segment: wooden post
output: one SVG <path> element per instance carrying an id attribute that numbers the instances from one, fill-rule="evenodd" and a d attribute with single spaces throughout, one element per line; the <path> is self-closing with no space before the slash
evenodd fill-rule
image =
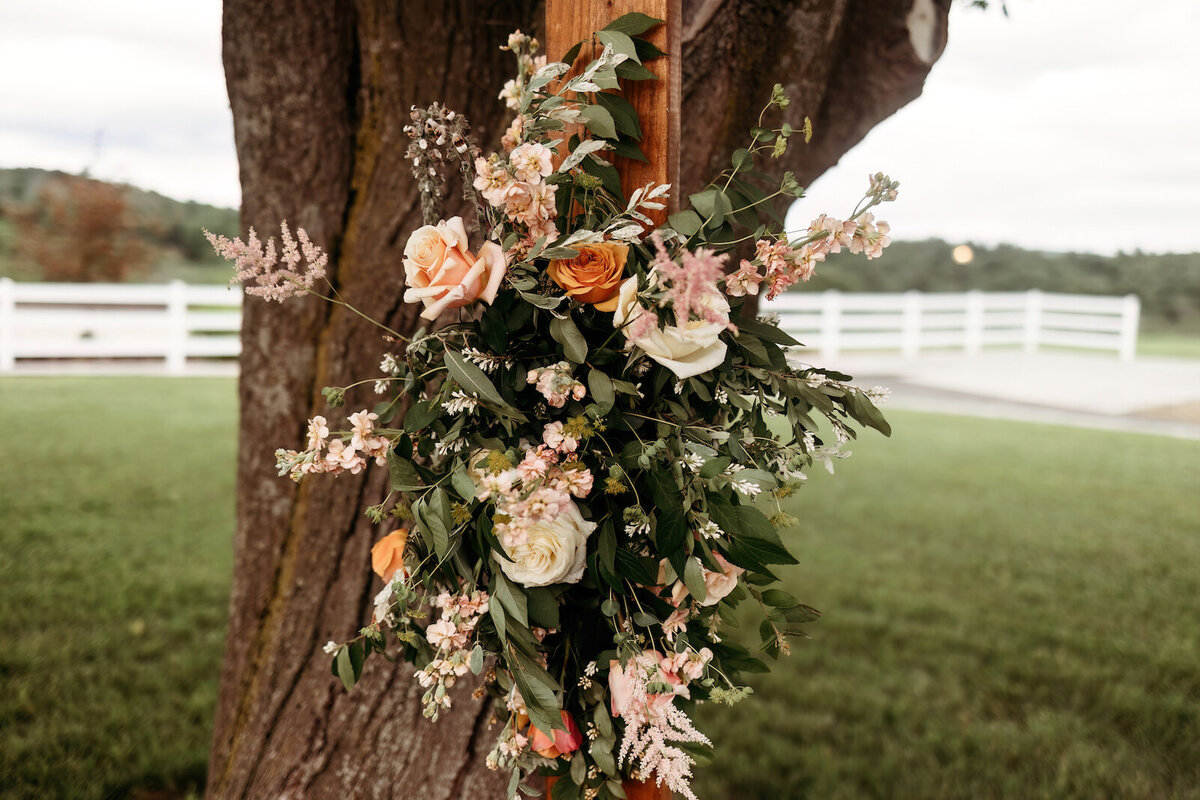
<path id="1" fill-rule="evenodd" d="M 15 312 L 16 307 L 15 296 L 15 285 L 12 279 L 7 277 L 0 277 L 0 371 L 12 371 L 15 367 Z"/>
<path id="2" fill-rule="evenodd" d="M 1037 352 L 1041 331 L 1042 301 L 1042 294 L 1039 290 L 1033 289 L 1026 292 L 1024 329 L 1023 336 L 1023 350 L 1027 353 L 1033 353 Z"/>
<path id="3" fill-rule="evenodd" d="M 171 374 L 182 374 L 186 372 L 187 362 L 187 340 L 188 336 L 187 321 L 188 300 L 187 295 L 187 286 L 182 280 L 171 280 L 167 288 L 167 320 L 168 324 L 166 366 L 167 372 Z"/>
<path id="4" fill-rule="evenodd" d="M 1135 359 L 1137 346 L 1140 311 L 1140 300 L 1138 296 L 1133 294 L 1128 294 L 1123 299 L 1123 307 L 1121 316 L 1119 354 L 1122 361 L 1131 362 Z"/>
<path id="5" fill-rule="evenodd" d="M 681 85 L 681 0 L 546 0 L 546 54 L 551 61 L 561 59 L 569 49 L 618 17 L 631 12 L 640 12 L 665 21 L 644 36 L 668 56 L 650 61 L 645 65 L 660 79 L 623 82 L 623 95 L 637 111 L 643 134 L 640 146 L 648 162 L 617 158 L 613 159 L 626 193 L 651 182 L 673 186 L 668 211 L 676 210 L 678 197 Z M 580 67 L 593 59 L 598 52 L 586 42 L 574 64 Z M 666 221 L 667 211 L 650 215 L 658 225 Z"/>

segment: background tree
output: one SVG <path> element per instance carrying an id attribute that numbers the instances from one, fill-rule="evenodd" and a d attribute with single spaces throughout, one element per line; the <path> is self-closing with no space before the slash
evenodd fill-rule
<path id="1" fill-rule="evenodd" d="M 38 268 L 40 279 L 50 281 L 121 281 L 142 271 L 149 262 L 150 250 L 140 238 L 137 221 L 122 187 L 84 177 L 60 175 L 43 181 L 33 202 L 25 206 L 13 207 L 11 215 L 15 229 L 15 252 L 17 258 Z"/>
<path id="2" fill-rule="evenodd" d="M 502 778 L 483 769 L 490 710 L 471 701 L 467 686 L 454 697 L 454 710 L 432 726 L 420 716 L 419 689 L 408 668 L 375 661 L 352 694 L 344 693 L 319 649 L 326 640 L 348 636 L 367 619 L 376 583 L 368 568 L 370 546 L 384 531 L 359 513 L 383 495 L 386 476 L 379 470 L 296 486 L 275 476 L 273 449 L 301 440 L 305 418 L 327 410 L 319 390 L 371 372 L 389 345 L 350 313 L 317 301 L 282 304 L 247 303 L 244 316 L 235 576 L 208 786 L 209 797 L 420 797 L 428 799 L 501 796 Z M 416 328 L 418 308 L 400 302 L 400 258 L 408 233 L 421 224 L 419 203 L 404 156 L 409 107 L 438 100 L 467 115 L 483 144 L 495 145 L 509 120 L 496 94 L 514 65 L 498 47 L 510 30 L 535 24 L 541 8 L 529 0 L 423 2 L 368 0 L 226 0 L 224 15 L 224 60 L 241 172 L 243 224 L 267 233 L 283 218 L 302 226 L 331 253 L 330 278 L 346 300 L 401 332 Z M 925 76 L 944 45 L 949 0 L 808 0 L 799 3 L 762 0 L 686 0 L 684 6 L 682 190 L 694 191 L 727 157 L 777 80 L 789 87 L 794 126 L 810 115 L 818 131 L 809 147 L 793 146 L 781 165 L 809 182 L 832 164 L 873 125 L 919 94 Z M 350 410 L 374 404 L 368 385 L 347 394 Z"/>

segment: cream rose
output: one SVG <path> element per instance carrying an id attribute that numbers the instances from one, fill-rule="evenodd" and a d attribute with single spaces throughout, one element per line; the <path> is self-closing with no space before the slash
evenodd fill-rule
<path id="1" fill-rule="evenodd" d="M 678 378 L 683 379 L 712 370 L 724 360 L 728 346 L 718 338 L 726 326 L 690 319 L 684 324 L 669 325 L 662 329 L 654 328 L 649 334 L 627 340 L 640 348 L 651 358 L 671 370 Z M 621 285 L 614 316 L 614 326 L 621 327 L 646 311 L 637 302 L 637 278 L 632 276 Z M 712 293 L 707 300 L 711 307 L 728 314 L 729 308 L 728 301 L 720 293 Z"/>
<path id="2" fill-rule="evenodd" d="M 505 549 L 512 561 L 497 557 L 500 568 L 511 580 L 528 587 L 545 586 L 560 583 L 578 583 L 583 577 L 586 559 L 586 540 L 596 528 L 596 523 L 585 520 L 574 503 L 569 503 L 564 511 L 551 520 L 540 521 L 529 527 L 527 539 L 524 543 Z"/>
<path id="3" fill-rule="evenodd" d="M 486 242 L 475 257 L 468 249 L 466 232 L 461 217 L 454 217 L 435 226 L 424 226 L 413 233 L 405 246 L 403 263 L 408 287 L 403 295 L 406 303 L 422 302 L 426 307 L 421 316 L 426 319 L 434 319 L 447 309 L 463 307 L 480 299 L 491 304 L 508 267 L 502 249 L 495 242 Z"/>

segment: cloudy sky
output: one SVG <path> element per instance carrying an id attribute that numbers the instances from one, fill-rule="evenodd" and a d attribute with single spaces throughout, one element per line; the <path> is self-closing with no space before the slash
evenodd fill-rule
<path id="1" fill-rule="evenodd" d="M 931 74 L 922 97 L 881 125 L 812 188 L 795 219 L 847 209 L 872 171 L 884 170 L 902 181 L 901 198 L 884 212 L 898 238 L 942 237 L 952 241 L 1005 242 L 1056 250 L 1200 251 L 1200 93 L 1194 83 L 1200 72 L 1200 1 L 1183 0 L 1008 0 L 1010 16 L 959 8 L 952 14 L 949 47 Z M 230 205 L 238 203 L 237 169 L 220 59 L 220 2 L 214 0 L 5 0 L 0 3 L 0 166 L 43 166 L 122 180 L 180 198 Z"/>

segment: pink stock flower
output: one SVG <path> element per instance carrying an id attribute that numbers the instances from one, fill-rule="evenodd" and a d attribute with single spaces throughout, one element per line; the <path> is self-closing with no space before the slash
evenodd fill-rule
<path id="1" fill-rule="evenodd" d="M 549 447 L 560 452 L 574 452 L 578 445 L 578 440 L 568 434 L 564 433 L 564 424 L 559 420 L 546 425 L 543 431 L 543 442 Z"/>
<path id="2" fill-rule="evenodd" d="M 511 165 L 513 176 L 519 181 L 530 184 L 538 184 L 552 172 L 552 151 L 544 145 L 534 142 L 529 142 L 518 146 L 511 152 L 509 160 Z"/>
<path id="3" fill-rule="evenodd" d="M 474 188 L 494 207 L 503 206 L 511 194 L 519 190 L 518 184 L 505 166 L 497 160 L 491 160 L 480 157 L 475 160 L 476 177 L 473 183 Z"/>
<path id="4" fill-rule="evenodd" d="M 356 475 L 366 467 L 366 461 L 353 446 L 349 446 L 339 439 L 333 439 L 328 444 L 327 453 L 325 457 L 326 471 L 335 474 L 344 470 Z"/>
<path id="5" fill-rule="evenodd" d="M 739 297 L 747 295 L 757 295 L 759 290 L 759 284 L 764 280 L 764 276 L 759 273 L 757 267 L 750 261 L 743 259 L 740 263 L 738 270 L 726 277 L 726 294 L 735 297 Z"/>
<path id="6" fill-rule="evenodd" d="M 534 450 L 527 450 L 521 462 L 515 468 L 523 481 L 530 481 L 535 480 L 545 475 L 549 467 L 546 461 Z"/>

